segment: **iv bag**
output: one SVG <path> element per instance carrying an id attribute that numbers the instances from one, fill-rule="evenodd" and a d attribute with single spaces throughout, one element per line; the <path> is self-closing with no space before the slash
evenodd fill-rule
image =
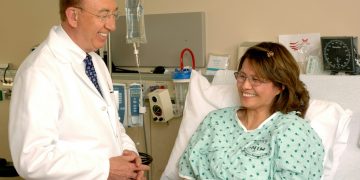
<path id="1" fill-rule="evenodd" d="M 127 43 L 138 43 L 136 44 L 142 43 L 146 43 L 145 29 L 144 20 L 144 15 L 143 0 L 125 0 L 125 4 L 126 22 L 126 30 L 127 28 L 126 35 Z"/>

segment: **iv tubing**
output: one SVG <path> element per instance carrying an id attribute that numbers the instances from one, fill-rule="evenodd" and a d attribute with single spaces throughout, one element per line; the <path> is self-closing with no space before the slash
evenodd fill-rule
<path id="1" fill-rule="evenodd" d="M 141 77 L 140 68 L 139 56 L 138 53 L 139 55 L 139 50 L 137 49 L 137 45 L 135 41 L 133 44 L 134 49 L 134 53 L 136 60 L 137 67 L 140 79 L 140 82 L 142 84 L 141 80 L 142 81 Z"/>
<path id="2" fill-rule="evenodd" d="M 140 69 L 140 64 L 139 57 L 138 53 L 139 55 L 139 49 L 138 51 L 137 46 L 138 46 L 135 41 L 133 44 L 135 59 L 136 57 L 136 61 L 139 77 L 140 85 L 142 86 L 143 82 L 142 84 L 142 79 Z M 146 138 L 145 121 L 143 116 L 143 124 L 144 140 L 144 144 L 146 153 L 148 153 L 147 142 Z M 144 97 L 141 99 L 143 99 L 142 106 L 144 103 Z M 138 135 L 138 139 L 140 136 L 141 135 Z"/>

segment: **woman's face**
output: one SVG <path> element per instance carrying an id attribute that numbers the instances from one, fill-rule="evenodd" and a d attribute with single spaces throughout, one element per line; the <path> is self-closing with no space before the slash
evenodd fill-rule
<path id="1" fill-rule="evenodd" d="M 237 86 L 240 98 L 240 102 L 241 106 L 246 108 L 247 110 L 264 111 L 269 112 L 273 103 L 274 97 L 280 93 L 281 89 L 275 86 L 271 81 L 264 79 L 258 77 L 250 63 L 248 59 L 245 60 L 237 78 Z"/>

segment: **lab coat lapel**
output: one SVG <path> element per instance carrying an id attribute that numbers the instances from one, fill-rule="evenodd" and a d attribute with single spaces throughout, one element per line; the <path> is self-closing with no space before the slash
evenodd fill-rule
<path id="1" fill-rule="evenodd" d="M 83 62 L 78 58 L 85 58 L 85 55 L 82 49 L 75 44 L 65 32 L 61 27 L 53 27 L 52 30 L 49 35 L 48 42 L 51 50 L 54 54 L 57 59 L 58 60 L 64 64 L 71 63 L 72 68 L 75 73 L 83 83 L 91 89 L 98 97 L 102 98 L 100 94 L 92 83 L 90 79 L 88 77 L 85 72 L 85 67 Z M 63 38 L 66 37 L 65 39 Z"/>
<path id="2" fill-rule="evenodd" d="M 107 107 L 109 118 L 113 128 L 113 132 L 117 138 L 120 127 L 119 129 L 119 115 L 118 117 L 115 101 L 115 97 L 113 91 L 113 87 L 111 78 L 107 68 L 104 65 L 102 61 L 104 61 L 102 59 L 95 55 L 93 55 L 93 62 L 95 69 L 97 73 L 98 81 L 100 87 L 102 91 L 103 98 L 105 101 L 107 105 Z"/>
<path id="3" fill-rule="evenodd" d="M 73 69 L 75 73 L 82 81 L 86 85 L 99 97 L 102 98 L 102 97 L 93 84 L 87 75 L 85 74 L 84 65 L 80 63 L 81 64 L 74 62 L 71 63 Z"/>
<path id="4" fill-rule="evenodd" d="M 95 58 L 97 57 L 91 56 L 93 57 L 93 61 L 94 67 L 97 73 L 98 82 L 100 87 L 102 91 L 103 98 L 104 98 L 108 105 L 112 105 L 113 102 L 111 97 L 109 96 L 111 95 L 110 92 L 113 92 L 112 84 L 106 76 L 106 74 L 108 74 L 109 73 L 104 71 L 109 71 L 105 68 L 104 68 L 99 64 L 98 64 L 99 59 Z M 103 60 L 101 59 L 100 59 L 101 61 Z"/>

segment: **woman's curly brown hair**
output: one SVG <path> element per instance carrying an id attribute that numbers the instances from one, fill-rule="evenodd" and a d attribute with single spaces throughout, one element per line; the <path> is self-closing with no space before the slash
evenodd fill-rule
<path id="1" fill-rule="evenodd" d="M 263 42 L 249 48 L 241 58 L 239 64 L 238 71 L 241 69 L 245 59 L 252 65 L 255 71 L 259 77 L 269 80 L 274 83 L 274 85 L 282 89 L 281 93 L 275 97 L 271 110 L 272 113 L 279 111 L 283 113 L 287 113 L 292 111 L 296 111 L 300 113 L 299 116 L 304 117 L 308 107 L 309 103 L 309 93 L 304 84 L 300 79 L 300 71 L 299 67 L 294 58 L 288 50 L 282 45 L 277 43 L 269 42 Z"/>

